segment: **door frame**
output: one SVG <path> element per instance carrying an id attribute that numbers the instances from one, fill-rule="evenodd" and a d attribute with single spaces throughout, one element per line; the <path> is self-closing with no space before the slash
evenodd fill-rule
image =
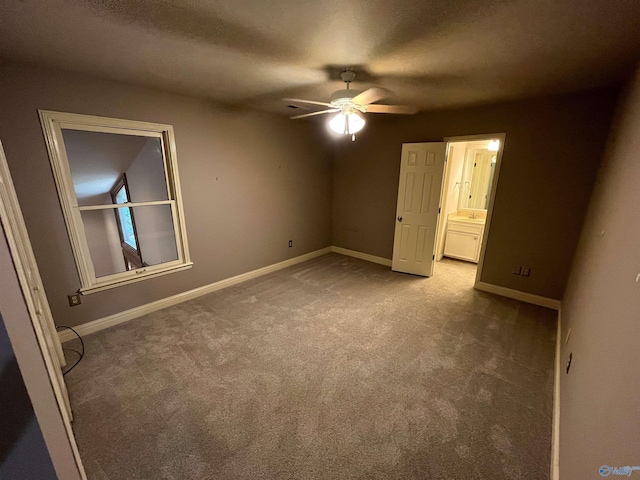
<path id="1" fill-rule="evenodd" d="M 442 140 L 447 143 L 447 168 L 449 167 L 448 162 L 449 144 L 455 142 L 466 142 L 474 141 L 499 139 L 500 145 L 496 155 L 496 163 L 495 170 L 490 192 L 490 199 L 488 207 L 481 247 L 474 284 L 474 288 L 477 286 L 481 279 L 484 263 L 484 259 L 489 236 L 490 229 L 500 172 L 504 147 L 506 139 L 506 132 L 500 133 L 467 135 L 446 137 Z M 442 190 L 440 203 L 441 208 L 444 194 L 444 187 Z M 446 171 L 443 177 L 446 177 Z"/>
<path id="2" fill-rule="evenodd" d="M 36 284 L 34 288 L 41 289 L 45 302 L 33 316 L 35 307 L 24 294 L 26 269 L 30 267 L 24 264 L 32 248 L 23 225 L 19 206 L 2 146 L 0 142 L 0 240 L 0 271 L 5 272 L 0 278 L 0 306 L 3 320 L 41 431 L 55 470 L 59 478 L 74 480 L 87 480 L 71 426 L 70 409 L 65 400 L 66 387 L 58 383 L 60 363 L 58 357 L 59 340 L 52 322 L 42 313 L 48 313 L 48 305 L 37 271 L 33 272 Z M 30 268 L 38 270 L 35 260 Z"/>

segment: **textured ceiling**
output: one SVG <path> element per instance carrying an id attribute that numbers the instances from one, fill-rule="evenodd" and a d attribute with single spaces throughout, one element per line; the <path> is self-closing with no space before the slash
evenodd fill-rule
<path id="1" fill-rule="evenodd" d="M 353 87 L 363 89 L 374 84 L 392 90 L 386 102 L 414 104 L 423 110 L 487 103 L 508 99 L 575 90 L 621 82 L 640 57 L 640 0 L 514 0 L 510 1 L 474 0 L 405 1 L 397 0 L 170 0 L 74 0 L 1 0 L 0 5 L 0 57 L 52 66 L 213 100 L 218 103 L 256 108 L 287 114 L 293 113 L 280 99 L 286 96 L 326 101 L 332 91 L 343 87 L 337 77 L 342 67 L 354 67 L 359 74 Z"/>

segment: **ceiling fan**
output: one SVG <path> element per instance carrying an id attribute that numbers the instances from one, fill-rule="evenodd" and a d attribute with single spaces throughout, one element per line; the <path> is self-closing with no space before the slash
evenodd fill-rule
<path id="1" fill-rule="evenodd" d="M 352 135 L 352 140 L 355 140 L 355 133 L 359 132 L 365 125 L 364 113 L 412 114 L 417 113 L 417 108 L 411 106 L 395 105 L 380 105 L 375 103 L 386 96 L 387 90 L 377 87 L 372 87 L 363 91 L 349 89 L 351 82 L 355 79 L 356 73 L 351 70 L 345 70 L 339 75 L 346 84 L 346 88 L 333 92 L 329 103 L 302 99 L 288 98 L 283 99 L 289 102 L 307 104 L 328 107 L 327 109 L 290 117 L 294 120 L 319 115 L 337 113 L 329 122 L 329 127 L 338 134 Z"/>

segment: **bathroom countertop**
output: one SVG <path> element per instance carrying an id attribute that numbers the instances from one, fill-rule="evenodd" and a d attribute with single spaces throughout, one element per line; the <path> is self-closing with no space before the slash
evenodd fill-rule
<path id="1" fill-rule="evenodd" d="M 463 216 L 457 215 L 455 216 L 449 217 L 449 220 L 463 222 L 477 224 L 483 224 L 487 221 L 486 220 L 485 218 L 470 218 L 467 216 Z"/>

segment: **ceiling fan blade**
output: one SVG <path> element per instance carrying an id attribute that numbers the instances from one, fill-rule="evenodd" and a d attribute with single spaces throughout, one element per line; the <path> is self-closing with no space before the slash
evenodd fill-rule
<path id="1" fill-rule="evenodd" d="M 336 113 L 340 111 L 340 109 L 328 109 L 330 110 L 325 110 L 304 114 L 291 117 L 289 118 L 294 119 L 298 119 L 317 115 L 324 114 L 332 113 Z"/>
<path id="2" fill-rule="evenodd" d="M 366 113 L 379 113 L 402 114 L 413 114 L 417 113 L 418 109 L 414 106 L 392 105 L 378 105 L 375 104 L 371 105 L 366 105 Z"/>
<path id="3" fill-rule="evenodd" d="M 300 103 L 304 103 L 323 106 L 332 107 L 330 103 L 314 101 L 310 100 L 299 99 L 291 98 L 283 98 L 284 101 L 291 102 Z"/>
<path id="4" fill-rule="evenodd" d="M 367 105 L 375 102 L 385 97 L 389 93 L 385 89 L 377 87 L 371 87 L 352 98 L 352 102 L 359 105 Z"/>
<path id="5" fill-rule="evenodd" d="M 297 104 L 293 103 L 289 103 L 288 107 L 290 108 L 297 109 L 303 109 L 309 111 L 313 109 L 314 108 L 308 105 Z"/>

